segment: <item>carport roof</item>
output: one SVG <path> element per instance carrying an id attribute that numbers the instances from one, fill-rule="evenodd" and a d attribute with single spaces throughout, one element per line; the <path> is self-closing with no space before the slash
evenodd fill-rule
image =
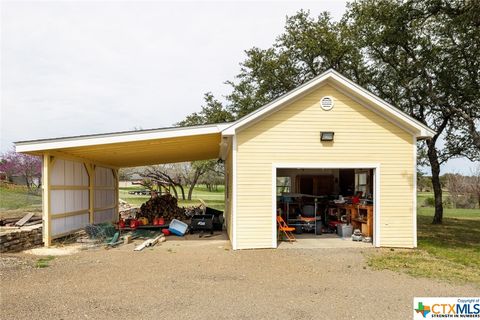
<path id="1" fill-rule="evenodd" d="M 15 142 L 16 151 L 37 155 L 48 153 L 54 155 L 80 158 L 115 167 L 127 167 L 167 163 L 210 159 L 219 158 L 221 147 L 221 131 L 230 125 L 226 123 L 208 125 L 184 127 L 175 127 L 121 132 L 78 136 Z"/>

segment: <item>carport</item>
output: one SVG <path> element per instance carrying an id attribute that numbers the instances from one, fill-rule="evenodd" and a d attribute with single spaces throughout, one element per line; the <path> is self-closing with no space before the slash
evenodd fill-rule
<path id="1" fill-rule="evenodd" d="M 42 173 L 44 244 L 49 247 L 54 239 L 67 235 L 83 228 L 90 223 L 115 222 L 118 218 L 118 170 L 123 167 L 129 167 L 220 158 L 224 160 L 227 150 L 228 140 L 221 135 L 222 130 L 228 126 L 226 123 L 200 126 L 163 128 L 159 129 L 130 131 L 113 133 L 15 142 L 16 151 L 33 155 L 41 156 L 43 160 Z"/>

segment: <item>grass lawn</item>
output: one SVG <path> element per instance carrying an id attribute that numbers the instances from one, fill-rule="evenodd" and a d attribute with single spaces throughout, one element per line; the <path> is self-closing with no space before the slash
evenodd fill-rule
<path id="1" fill-rule="evenodd" d="M 470 283 L 480 287 L 480 209 L 445 209 L 443 225 L 431 225 L 434 209 L 430 207 L 419 207 L 417 223 L 418 227 L 418 248 L 414 250 L 390 249 L 381 249 L 369 257 L 369 265 L 375 269 L 386 269 L 408 273 L 413 276 L 427 277 L 462 283 Z"/>
<path id="2" fill-rule="evenodd" d="M 200 204 L 199 198 L 201 199 L 210 207 L 223 211 L 225 207 L 224 202 L 224 187 L 219 185 L 218 191 L 209 192 L 204 185 L 200 185 L 195 187 L 192 196 L 192 200 L 178 200 L 179 206 L 196 206 Z M 139 206 L 150 198 L 150 196 L 134 195 L 128 194 L 129 191 L 143 189 L 139 187 L 129 187 L 127 188 L 120 188 L 120 193 L 119 198 L 131 204 Z M 188 188 L 185 188 L 185 195 L 188 196 Z M 178 190 L 180 198 L 182 193 Z"/>
<path id="3" fill-rule="evenodd" d="M 32 194 L 28 193 L 27 188 L 22 186 L 10 186 L 6 187 L 0 184 L 0 218 L 13 217 L 22 216 L 24 212 L 28 211 L 31 212 L 41 212 L 41 208 L 42 202 L 41 195 Z"/>

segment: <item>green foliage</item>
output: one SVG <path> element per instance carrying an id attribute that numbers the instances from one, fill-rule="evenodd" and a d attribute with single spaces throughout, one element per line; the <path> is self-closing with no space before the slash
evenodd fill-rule
<path id="1" fill-rule="evenodd" d="M 46 256 L 48 257 L 41 258 L 36 261 L 36 265 L 34 265 L 38 268 L 44 268 L 48 267 L 50 262 L 56 257 L 52 256 Z"/>
<path id="2" fill-rule="evenodd" d="M 194 113 L 186 117 L 186 119 L 178 123 L 178 125 L 183 126 L 189 126 L 206 124 L 221 123 L 233 121 L 233 117 L 229 111 L 224 108 L 221 102 L 214 98 L 213 93 L 205 93 L 204 99 L 206 104 L 203 106 L 201 111 L 197 113 Z"/>
<path id="3" fill-rule="evenodd" d="M 435 203 L 435 199 L 432 197 L 428 197 L 426 198 L 425 198 L 424 202 L 424 206 L 433 207 L 434 207 Z"/>
<path id="4" fill-rule="evenodd" d="M 311 79 L 328 69 L 332 68 L 343 73 L 358 82 L 362 82 L 358 75 L 364 74 L 365 64 L 360 49 L 357 45 L 349 27 L 344 20 L 334 23 L 329 13 L 325 12 L 316 17 L 311 17 L 309 11 L 300 11 L 296 14 L 287 18 L 284 33 L 279 36 L 271 47 L 266 49 L 254 48 L 246 51 L 247 58 L 241 65 L 241 73 L 236 76 L 234 81 L 227 82 L 232 86 L 232 93 L 226 97 L 231 111 L 238 119 Z"/>

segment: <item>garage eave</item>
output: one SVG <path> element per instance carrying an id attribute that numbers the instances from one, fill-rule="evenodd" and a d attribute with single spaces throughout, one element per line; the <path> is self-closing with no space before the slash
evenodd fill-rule
<path id="1" fill-rule="evenodd" d="M 42 151 L 76 147 L 107 144 L 139 141 L 160 139 L 182 137 L 197 135 L 219 133 L 230 125 L 227 123 L 221 123 L 217 124 L 205 125 L 200 126 L 174 127 L 153 129 L 128 131 L 100 134 L 85 135 L 34 140 L 14 142 L 16 152 L 25 153 L 33 153 L 36 151 Z"/>
<path id="2" fill-rule="evenodd" d="M 218 158 L 221 150 L 221 131 L 225 128 L 225 124 L 208 125 L 191 127 L 181 127 L 123 132 L 39 140 L 15 142 L 16 152 L 26 153 L 36 155 L 48 154 L 87 160 L 93 162 L 107 164 L 113 167 L 129 167 L 178 162 L 213 159 Z"/>

